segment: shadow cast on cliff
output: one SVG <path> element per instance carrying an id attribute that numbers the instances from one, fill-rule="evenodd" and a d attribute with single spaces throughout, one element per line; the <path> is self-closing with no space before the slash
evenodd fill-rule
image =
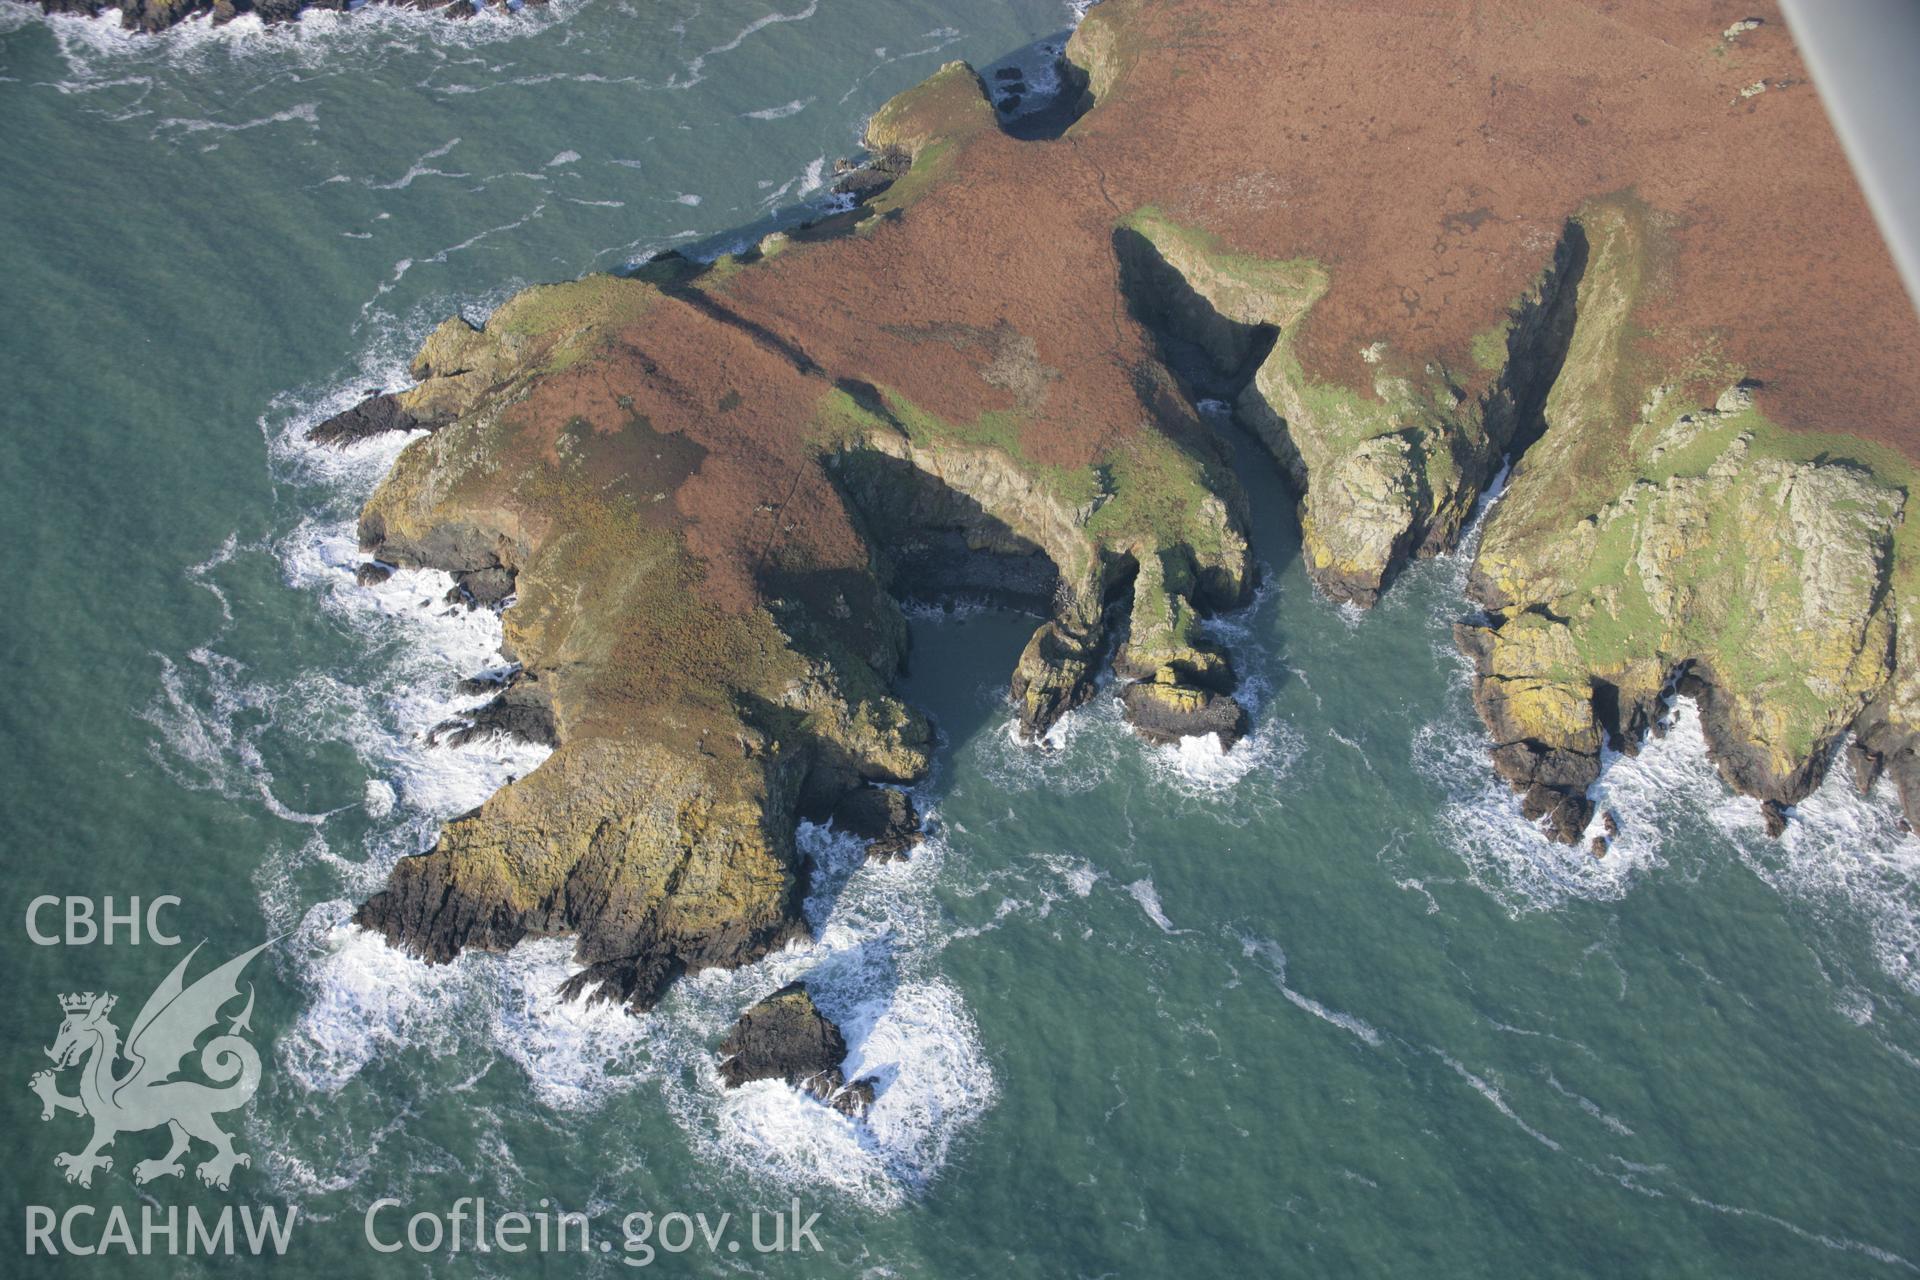
<path id="1" fill-rule="evenodd" d="M 1300 556 L 1301 540 L 1295 509 L 1298 497 L 1271 451 L 1236 418 L 1232 407 L 1256 375 L 1280 336 L 1276 325 L 1239 323 L 1222 314 L 1137 231 L 1119 227 L 1112 235 L 1122 297 L 1130 315 L 1150 335 L 1160 362 L 1170 374 L 1200 424 L 1200 435 L 1181 444 L 1215 461 L 1230 473 L 1244 498 L 1244 526 L 1255 576 L 1279 575 Z M 1164 420 L 1187 417 L 1154 403 L 1159 393 L 1143 378 L 1137 387 L 1144 404 Z"/>

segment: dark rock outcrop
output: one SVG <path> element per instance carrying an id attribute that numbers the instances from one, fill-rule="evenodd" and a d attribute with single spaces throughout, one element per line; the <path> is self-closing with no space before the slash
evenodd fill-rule
<path id="1" fill-rule="evenodd" d="M 842 1070 L 848 1047 L 838 1027 L 820 1012 L 803 983 L 792 982 L 745 1011 L 719 1047 L 721 1076 L 727 1087 L 736 1088 L 750 1081 L 780 1079 L 853 1118 L 864 1116 L 874 1101 L 876 1080 L 870 1076 L 847 1085 Z"/>
<path id="2" fill-rule="evenodd" d="M 455 692 L 464 696 L 480 696 L 498 693 L 515 685 L 525 676 L 525 671 L 517 666 L 504 669 L 491 669 L 462 679 L 456 683 Z"/>
<path id="3" fill-rule="evenodd" d="M 307 438 L 310 442 L 328 447 L 343 448 L 391 431 L 409 432 L 425 425 L 406 409 L 394 393 L 381 393 L 369 397 L 353 407 L 318 424 L 308 431 Z"/>
<path id="4" fill-rule="evenodd" d="M 377 561 L 368 561 L 358 566 L 355 577 L 357 585 L 364 587 L 375 586 L 385 582 L 392 576 L 393 568 Z"/>
<path id="5" fill-rule="evenodd" d="M 1216 735 L 1223 749 L 1229 748 L 1246 733 L 1248 718 L 1245 709 L 1234 697 L 1205 689 L 1141 681 L 1125 685 L 1120 694 L 1131 726 L 1145 740 L 1160 745 L 1175 743 L 1182 737 Z"/>
<path id="6" fill-rule="evenodd" d="M 1600 774 L 1600 732 L 1589 715 L 1583 725 L 1578 717 L 1552 713 L 1556 692 L 1502 664 L 1507 652 L 1497 646 L 1495 628 L 1457 623 L 1454 634 L 1457 647 L 1475 663 L 1474 704 L 1496 741 L 1491 756 L 1495 771 L 1521 794 L 1522 813 L 1530 822 L 1545 820 L 1547 833 L 1553 840 L 1570 845 L 1578 842 L 1594 812 L 1588 790 Z"/>
<path id="7" fill-rule="evenodd" d="M 1854 723 L 1855 738 L 1846 750 L 1855 785 L 1864 794 L 1869 793 L 1882 775 L 1893 783 L 1908 825 L 1920 814 L 1920 733 L 1913 730 L 1910 698 L 1911 680 L 1904 676 L 1885 696 L 1875 699 Z M 1903 614 L 1902 627 L 1908 626 L 1912 618 L 1911 610 Z"/>
<path id="8" fill-rule="evenodd" d="M 1704 661 L 1688 664 L 1675 682 L 1676 693 L 1696 699 L 1710 758 L 1729 787 L 1742 794 L 1761 798 L 1777 809 L 1797 803 L 1811 794 L 1822 782 L 1830 756 L 1828 750 L 1814 750 L 1784 763 L 1759 742 L 1743 719 L 1737 701 L 1724 691 L 1725 685 Z"/>
<path id="9" fill-rule="evenodd" d="M 837 178 L 833 186 L 834 193 L 850 197 L 857 204 L 876 197 L 885 191 L 910 168 L 912 161 L 910 154 L 896 148 L 881 148 L 860 164 L 843 159 L 836 162 Z"/>
<path id="10" fill-rule="evenodd" d="M 455 584 L 444 597 L 444 602 L 450 604 L 463 604 L 469 608 L 494 608 L 500 606 L 514 594 L 515 575 L 512 571 L 498 566 L 455 573 Z"/>
<path id="11" fill-rule="evenodd" d="M 1845 755 L 1857 792 L 1863 796 L 1869 794 L 1878 780 L 1884 765 L 1883 757 L 1855 738 L 1845 749 Z"/>
<path id="12" fill-rule="evenodd" d="M 850 793 L 834 808 L 831 819 L 835 827 L 866 841 L 866 853 L 869 860 L 886 861 L 904 860 L 910 850 L 924 839 L 919 817 L 910 797 L 902 790 L 866 785 Z"/>
<path id="13" fill-rule="evenodd" d="M 854 1081 L 847 1085 L 831 1099 L 829 1105 L 853 1119 L 863 1119 L 871 1109 L 876 1099 L 877 1077 L 869 1076 Z"/>
<path id="14" fill-rule="evenodd" d="M 553 747 L 558 745 L 558 735 L 551 704 L 543 694 L 521 687 L 512 687 L 473 711 L 441 722 L 428 733 L 428 744 L 455 748 L 496 736 L 504 736 L 532 744 Z"/>

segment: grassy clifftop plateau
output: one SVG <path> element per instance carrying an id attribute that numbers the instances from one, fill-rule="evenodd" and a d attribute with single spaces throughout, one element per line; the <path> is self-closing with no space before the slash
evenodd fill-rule
<path id="1" fill-rule="evenodd" d="M 1333 599 L 1371 604 L 1407 558 L 1451 547 L 1505 456 L 1521 455 L 1474 569 L 1484 620 L 1463 630 L 1501 766 L 1564 839 L 1585 829 L 1584 792 L 1607 734 L 1629 744 L 1676 685 L 1701 695 L 1729 779 L 1780 803 L 1801 795 L 1849 727 L 1907 783 L 1909 725 L 1920 725 L 1920 626 L 1911 625 L 1906 492 L 1920 392 L 1920 334 L 1780 24 L 1725 34 L 1746 9 L 1700 15 L 1653 4 L 1484 6 L 1470 24 L 1335 5 L 1106 0 L 1074 35 L 1060 137 L 1024 140 L 1003 130 L 973 70 L 953 63 L 875 114 L 860 208 L 707 266 L 676 261 L 521 293 L 479 327 L 450 319 L 423 346 L 412 386 L 325 424 L 323 439 L 423 426 L 365 509 L 361 540 L 379 560 L 452 570 L 477 602 L 500 602 L 519 670 L 475 724 L 554 742 L 554 755 L 399 867 L 359 920 L 434 960 L 559 932 L 577 937 L 583 985 L 643 1008 L 682 970 L 753 960 L 799 928 L 795 823 L 925 772 L 931 727 L 890 692 L 905 646 L 901 593 L 987 593 L 1028 604 L 1042 619 L 1008 680 L 1025 733 L 1042 734 L 1112 661 L 1130 720 L 1149 739 L 1242 731 L 1231 669 L 1195 623 L 1248 593 L 1243 496 L 1195 398 L 1225 400 L 1293 476 L 1309 572 Z"/>

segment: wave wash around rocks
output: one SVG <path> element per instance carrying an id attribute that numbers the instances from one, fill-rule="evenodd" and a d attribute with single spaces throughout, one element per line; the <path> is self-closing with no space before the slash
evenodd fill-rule
<path id="1" fill-rule="evenodd" d="M 558 933 L 577 937 L 575 987 L 648 1008 L 678 972 L 749 962 L 795 936 L 807 877 L 793 833 L 871 785 L 911 782 L 927 771 L 931 726 L 890 691 L 906 647 L 900 598 L 965 594 L 1025 603 L 1044 617 L 1009 678 L 1023 734 L 1035 737 L 1088 696 L 1109 649 L 1129 721 L 1150 741 L 1243 730 L 1232 670 L 1199 623 L 1250 590 L 1242 499 L 1224 446 L 1191 405 L 1217 398 L 1267 444 L 1298 487 L 1307 571 L 1332 598 L 1370 605 L 1406 558 L 1452 547 L 1505 456 L 1526 451 L 1482 545 L 1473 590 L 1491 615 L 1464 630 L 1502 770 L 1572 839 L 1605 730 L 1636 734 L 1676 675 L 1710 691 L 1712 734 L 1734 786 L 1775 799 L 1801 794 L 1850 723 L 1905 776 L 1917 643 L 1900 615 L 1906 430 L 1920 401 L 1914 322 L 1782 30 L 1697 23 L 1649 4 L 1599 16 L 1579 7 L 1460 46 L 1444 20 L 1198 0 L 1107 0 L 1075 32 L 1053 138 L 1003 130 L 974 71 L 954 63 L 874 115 L 857 207 L 706 266 L 667 257 L 634 274 L 528 289 L 478 327 L 452 318 L 425 343 L 409 390 L 372 400 L 321 428 L 324 436 L 423 427 L 364 510 L 361 543 L 380 561 L 450 570 L 477 602 L 506 600 L 506 642 L 520 666 L 475 725 L 552 741 L 554 754 L 402 864 L 356 919 L 431 960 Z M 1895 447 L 1807 434 L 1871 422 Z M 1803 247 L 1818 240 L 1827 276 L 1809 285 Z M 1758 72 L 1782 91 L 1740 97 Z M 1771 183 L 1741 185 L 1759 160 Z"/>
<path id="2" fill-rule="evenodd" d="M 1852 766 L 1863 794 L 1888 766 L 1910 816 L 1920 816 L 1920 771 L 1912 746 L 1920 721 L 1920 621 L 1911 613 L 1920 563 L 1905 517 L 1913 466 L 1899 454 L 1854 437 L 1785 431 L 1761 410 L 1766 387 L 1707 341 L 1653 353 L 1638 341 L 1641 308 L 1668 247 L 1654 214 L 1638 201 L 1621 198 L 1593 203 L 1578 216 L 1591 248 L 1566 365 L 1545 406 L 1546 432 L 1519 465 L 1484 530 L 1467 589 L 1488 620 L 1458 627 L 1457 639 L 1477 670 L 1475 703 L 1496 740 L 1495 767 L 1525 793 L 1528 816 L 1545 816 L 1555 838 L 1576 841 L 1594 818 L 1586 789 L 1598 777 L 1602 745 L 1630 752 L 1665 715 L 1676 692 L 1697 697 L 1710 753 L 1729 786 L 1769 803 L 1772 826 L 1818 786 L 1841 738 L 1853 730 Z"/>

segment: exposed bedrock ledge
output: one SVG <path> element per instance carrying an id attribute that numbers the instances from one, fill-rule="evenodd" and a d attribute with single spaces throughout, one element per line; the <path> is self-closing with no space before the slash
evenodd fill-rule
<path id="1" fill-rule="evenodd" d="M 1135 730 L 1150 741 L 1166 744 L 1187 736 L 1215 735 L 1223 748 L 1230 747 L 1247 729 L 1247 713 L 1231 695 L 1236 681 L 1228 657 L 1200 636 L 1194 601 L 1208 602 L 1194 578 L 1194 564 L 1179 549 L 1147 555 L 1134 565 L 1125 637 L 1114 655 L 1114 670 L 1130 681 L 1120 690 L 1123 706 Z"/>
<path id="2" fill-rule="evenodd" d="M 360 907 L 354 922 L 431 961 L 448 962 L 466 948 L 503 951 L 528 937 L 576 934 L 575 960 L 585 966 L 563 990 L 623 1000 L 637 1010 L 649 1009 L 679 972 L 748 962 L 803 934 L 797 903 L 803 893 L 789 820 L 798 803 L 802 760 L 769 753 L 765 742 L 741 744 L 756 753 L 744 761 L 711 761 L 659 746 L 563 745 L 540 769 L 494 796 L 481 810 L 451 822 L 432 853 L 401 860 L 384 888 Z"/>
<path id="3" fill-rule="evenodd" d="M 1470 576 L 1468 593 L 1488 614 L 1455 633 L 1475 666 L 1475 704 L 1495 740 L 1494 763 L 1558 840 L 1576 841 L 1592 816 L 1586 790 L 1598 775 L 1601 744 L 1632 752 L 1677 693 L 1696 699 L 1712 759 L 1731 788 L 1770 803 L 1773 818 L 1814 790 L 1849 729 L 1860 735 L 1857 756 L 1892 773 L 1910 810 L 1914 799 L 1912 640 L 1903 606 L 1913 562 L 1901 552 L 1907 501 L 1903 462 L 1883 456 L 1884 475 L 1859 460 L 1833 456 L 1826 439 L 1784 433 L 1763 415 L 1765 389 L 1701 349 L 1663 366 L 1635 356 L 1636 319 L 1658 251 L 1658 229 L 1632 201 L 1592 205 L 1582 215 L 1594 242 L 1565 368 L 1546 401 L 1546 432 L 1518 464 L 1507 492 L 1489 516 Z"/>
<path id="4" fill-rule="evenodd" d="M 864 841 L 868 861 L 902 861 L 924 838 L 920 817 L 911 799 L 903 790 L 868 784 L 852 791 L 836 805 L 830 816 L 835 828 Z"/>
<path id="5" fill-rule="evenodd" d="M 390 393 L 375 393 L 352 407 L 321 422 L 308 431 L 307 440 L 328 447 L 344 447 L 391 432 L 406 432 L 418 429 L 424 425 L 403 407 L 398 396 Z"/>

